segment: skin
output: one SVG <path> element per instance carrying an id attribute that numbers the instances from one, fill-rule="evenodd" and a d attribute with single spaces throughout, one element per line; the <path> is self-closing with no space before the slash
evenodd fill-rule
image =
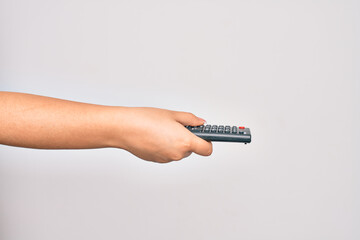
<path id="1" fill-rule="evenodd" d="M 145 160 L 162 163 L 180 160 L 188 156 L 193 152 L 203 156 L 209 156 L 212 152 L 212 144 L 196 136 L 186 129 L 183 125 L 190 125 L 195 126 L 205 124 L 204 120 L 191 113 L 166 110 L 157 108 L 135 107 L 106 106 L 76 102 L 29 94 L 0 91 L 0 144 L 22 147 L 44 149 L 83 149 L 111 147 L 124 149 Z M 166 129 L 169 131 L 159 131 L 159 129 Z"/>

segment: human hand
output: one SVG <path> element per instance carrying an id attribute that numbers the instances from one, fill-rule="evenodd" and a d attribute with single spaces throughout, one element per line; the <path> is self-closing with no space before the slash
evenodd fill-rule
<path id="1" fill-rule="evenodd" d="M 137 107 L 133 108 L 119 107 L 118 116 L 120 120 L 112 136 L 112 146 L 124 149 L 145 160 L 162 163 L 180 160 L 188 156 L 193 152 L 205 156 L 211 155 L 212 151 L 212 143 L 204 140 L 196 136 L 184 127 L 186 125 L 196 126 L 204 124 L 205 120 L 201 119 L 190 113 L 184 112 L 173 111 L 155 108 Z"/>

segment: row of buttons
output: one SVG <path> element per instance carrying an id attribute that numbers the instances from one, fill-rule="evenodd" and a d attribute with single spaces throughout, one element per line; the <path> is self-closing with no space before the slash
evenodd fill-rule
<path id="1" fill-rule="evenodd" d="M 238 132 L 238 127 L 234 126 L 231 127 L 227 125 L 228 126 L 218 125 L 203 125 L 199 126 L 186 126 L 190 131 L 195 132 L 214 133 L 236 134 L 246 134 L 246 132 L 241 130 L 245 129 L 245 127 L 239 127 L 239 131 Z"/>

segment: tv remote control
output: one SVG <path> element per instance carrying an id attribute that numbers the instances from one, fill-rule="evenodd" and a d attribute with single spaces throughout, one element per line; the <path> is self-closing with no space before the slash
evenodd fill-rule
<path id="1" fill-rule="evenodd" d="M 242 126 L 236 127 L 238 126 L 232 126 L 232 127 L 228 125 L 224 126 L 225 125 L 203 125 L 199 126 L 185 126 L 186 128 L 199 137 L 205 140 L 212 141 L 235 142 L 250 143 L 251 141 L 251 133 L 249 128 L 246 128 Z"/>

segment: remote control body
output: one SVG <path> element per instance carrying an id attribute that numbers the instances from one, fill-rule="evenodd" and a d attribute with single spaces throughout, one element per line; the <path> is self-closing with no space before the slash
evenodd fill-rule
<path id="1" fill-rule="evenodd" d="M 202 125 L 200 126 L 185 126 L 186 128 L 199 137 L 205 140 L 212 141 L 233 142 L 250 143 L 251 141 L 251 133 L 249 128 L 233 126 L 232 127 L 228 126 L 220 125 Z"/>

